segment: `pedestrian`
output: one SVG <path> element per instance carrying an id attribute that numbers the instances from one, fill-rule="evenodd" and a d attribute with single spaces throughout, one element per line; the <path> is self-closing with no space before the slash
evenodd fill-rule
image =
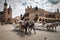
<path id="1" fill-rule="evenodd" d="M 31 33 L 32 27 L 31 26 L 31 22 L 29 22 L 29 26 L 28 29 L 29 33 Z"/>
<path id="2" fill-rule="evenodd" d="M 30 31 L 29 31 L 31 34 L 32 28 L 33 30 L 36 35 L 34 24 L 34 22 L 30 22 L 30 27 L 29 25 Z"/>
<path id="3" fill-rule="evenodd" d="M 29 22 L 25 22 L 25 33 L 27 33 L 27 28 L 29 24 L 27 23 Z"/>
<path id="4" fill-rule="evenodd" d="M 22 29 L 21 28 L 22 22 L 20 22 L 19 27 L 19 33 Z"/>
<path id="5" fill-rule="evenodd" d="M 25 24 L 25 22 L 22 22 L 21 25 L 21 31 L 24 32 Z"/>

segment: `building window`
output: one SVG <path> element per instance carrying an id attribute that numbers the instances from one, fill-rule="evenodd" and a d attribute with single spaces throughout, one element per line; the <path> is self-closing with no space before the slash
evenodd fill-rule
<path id="1" fill-rule="evenodd" d="M 46 18 L 55 18 L 55 15 L 53 14 L 46 14 Z"/>
<path id="2" fill-rule="evenodd" d="M 38 20 L 41 21 L 41 18 Z"/>
<path id="3" fill-rule="evenodd" d="M 8 21 L 10 21 L 10 18 L 8 18 Z"/>
<path id="4" fill-rule="evenodd" d="M 2 17 L 0 17 L 0 21 L 2 21 Z"/>
<path id="5" fill-rule="evenodd" d="M 9 15 L 9 12 L 8 13 Z"/>

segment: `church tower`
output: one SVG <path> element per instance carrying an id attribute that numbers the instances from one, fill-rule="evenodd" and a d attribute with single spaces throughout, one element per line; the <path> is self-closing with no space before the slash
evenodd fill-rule
<path id="1" fill-rule="evenodd" d="M 3 9 L 4 13 L 4 22 L 7 22 L 8 18 L 7 15 L 8 17 L 8 12 L 7 5 L 7 1 L 5 0 L 4 5 L 4 11 Z"/>
<path id="2" fill-rule="evenodd" d="M 10 21 L 11 23 L 12 19 L 12 10 L 11 5 L 9 5 L 8 12 L 8 17 L 9 15 L 8 21 Z"/>

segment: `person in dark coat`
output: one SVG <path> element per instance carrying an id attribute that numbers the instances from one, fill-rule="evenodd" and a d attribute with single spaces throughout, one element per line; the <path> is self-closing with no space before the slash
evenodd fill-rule
<path id="1" fill-rule="evenodd" d="M 29 24 L 28 23 L 27 21 L 25 24 L 25 33 L 27 33 L 27 28 Z"/>
<path id="2" fill-rule="evenodd" d="M 30 22 L 29 29 L 30 27 L 30 31 L 29 31 L 31 34 L 32 28 L 33 30 L 36 35 L 34 24 L 34 22 Z"/>

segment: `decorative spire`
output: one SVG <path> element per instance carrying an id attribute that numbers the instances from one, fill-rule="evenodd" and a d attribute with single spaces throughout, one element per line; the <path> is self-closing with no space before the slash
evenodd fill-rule
<path id="1" fill-rule="evenodd" d="M 5 3 L 7 3 L 7 0 L 5 0 Z"/>
<path id="2" fill-rule="evenodd" d="M 36 12 L 38 9 L 37 5 L 35 8 Z"/>
<path id="3" fill-rule="evenodd" d="M 29 6 L 26 7 L 29 9 Z"/>
<path id="4" fill-rule="evenodd" d="M 57 7 L 57 13 L 59 13 L 59 9 Z"/>
<path id="5" fill-rule="evenodd" d="M 11 5 L 9 5 L 9 8 L 11 8 Z"/>
<path id="6" fill-rule="evenodd" d="M 10 4 L 8 9 L 12 9 Z"/>
<path id="7" fill-rule="evenodd" d="M 32 8 L 31 4 L 30 7 L 31 8 Z"/>
<path id="8" fill-rule="evenodd" d="M 8 6 L 7 5 L 7 0 L 5 0 L 4 5 Z"/>

